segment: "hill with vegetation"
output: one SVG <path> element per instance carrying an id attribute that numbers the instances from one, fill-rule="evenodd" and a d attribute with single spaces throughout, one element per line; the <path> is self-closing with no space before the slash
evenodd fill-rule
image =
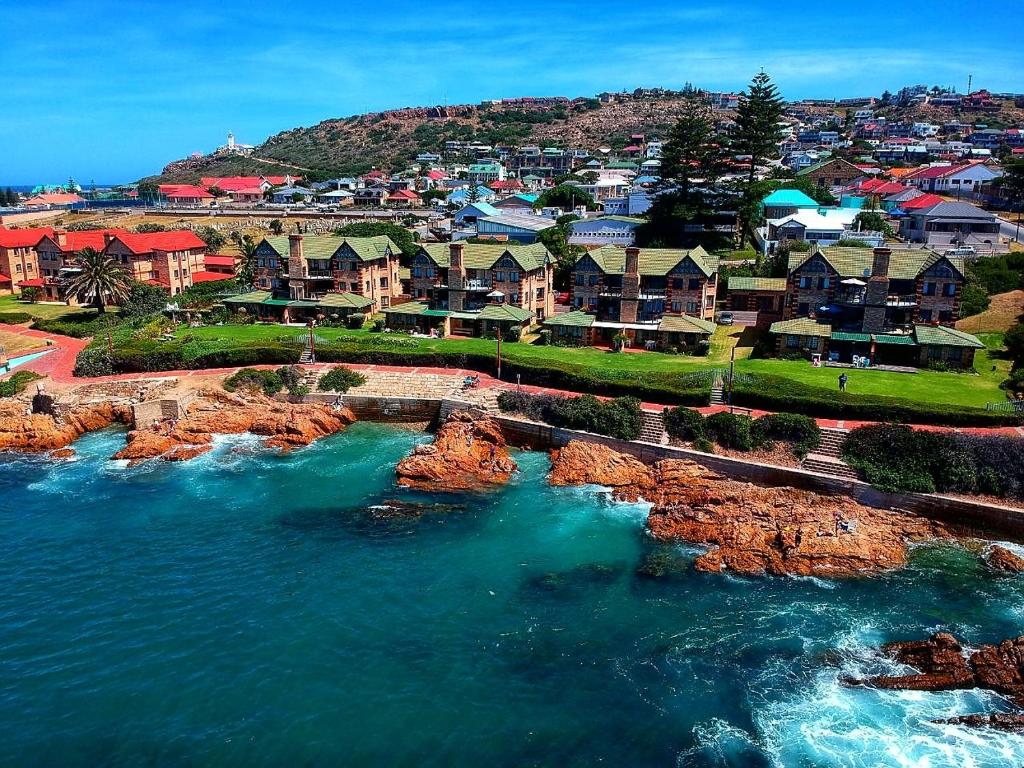
<path id="1" fill-rule="evenodd" d="M 329 119 L 310 127 L 295 128 L 270 137 L 247 157 L 216 155 L 189 158 L 168 164 L 154 181 L 194 183 L 202 176 L 303 172 L 308 176 L 358 175 L 371 169 L 400 170 L 422 152 L 442 152 L 446 141 L 477 141 L 489 145 L 535 145 L 593 149 L 603 145 L 619 150 L 629 144 L 629 135 L 640 132 L 650 137 L 664 138 L 684 107 L 685 93 L 657 89 L 618 94 L 606 102 L 595 98 L 579 98 L 556 104 L 515 99 L 510 103 L 409 108 Z"/>

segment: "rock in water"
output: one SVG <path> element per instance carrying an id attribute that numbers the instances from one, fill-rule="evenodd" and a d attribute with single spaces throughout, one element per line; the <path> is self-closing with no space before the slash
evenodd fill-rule
<path id="1" fill-rule="evenodd" d="M 616 497 L 625 500 L 634 501 L 641 497 L 646 497 L 654 487 L 654 479 L 650 468 L 634 457 L 619 453 L 603 445 L 574 440 L 561 449 L 551 452 L 552 468 L 548 479 L 552 486 L 570 486 L 593 484 L 611 487 L 616 491 Z"/>
<path id="2" fill-rule="evenodd" d="M 752 575 L 762 574 L 846 577 L 904 566 L 907 558 L 907 541 L 948 536 L 942 525 L 902 513 L 865 507 L 843 497 L 824 496 L 791 488 L 762 487 L 729 479 L 689 460 L 663 460 L 650 469 L 635 459 L 599 446 L 582 446 L 571 443 L 553 455 L 552 483 L 562 484 L 595 482 L 613 487 L 615 497 L 626 500 L 645 499 L 653 504 L 648 519 L 649 532 L 660 541 L 678 540 L 712 546 L 693 563 L 699 571 L 728 571 Z"/>
<path id="3" fill-rule="evenodd" d="M 989 550 L 985 558 L 988 565 L 995 570 L 1006 573 L 1024 573 L 1024 558 L 999 545 L 992 545 Z"/>
<path id="4" fill-rule="evenodd" d="M 299 404 L 275 401 L 256 394 L 232 395 L 216 390 L 208 390 L 192 403 L 188 414 L 165 431 L 146 427 L 137 428 L 128 434 L 126 447 L 114 455 L 113 459 L 126 459 L 133 463 L 154 458 L 172 461 L 184 461 L 210 451 L 213 434 L 236 434 L 248 432 L 267 437 L 266 445 L 284 450 L 306 445 L 322 437 L 341 431 L 357 419 L 348 408 L 338 410 L 323 404 Z"/>
<path id="5" fill-rule="evenodd" d="M 884 654 L 919 671 L 915 674 L 877 676 L 864 679 L 844 679 L 846 685 L 860 685 L 891 690 L 939 691 L 980 688 L 992 691 L 1006 697 L 1018 707 L 1024 707 L 1024 636 L 1006 640 L 996 645 L 982 645 L 974 650 L 964 649 L 956 638 L 948 633 L 938 633 L 926 640 L 889 643 L 881 647 Z M 1024 715 L 1017 713 L 998 713 L 989 715 L 967 715 L 940 721 L 950 723 L 993 727 L 1005 730 L 1021 730 L 1024 726 Z"/>
<path id="6" fill-rule="evenodd" d="M 506 443 L 498 425 L 493 419 L 485 416 L 478 417 L 463 411 L 451 413 L 438 430 L 433 444 L 417 446 L 411 455 L 399 462 L 396 471 L 398 483 L 403 486 L 432 491 L 467 490 L 507 483 L 517 466 L 509 455 Z"/>
<path id="7" fill-rule="evenodd" d="M 129 409 L 108 402 L 74 407 L 59 420 L 46 413 L 24 414 L 25 405 L 19 401 L 7 405 L 0 413 L 0 450 L 9 450 L 25 452 L 45 452 L 64 448 L 86 433 L 105 428 L 116 422 L 129 423 L 131 416 Z"/>

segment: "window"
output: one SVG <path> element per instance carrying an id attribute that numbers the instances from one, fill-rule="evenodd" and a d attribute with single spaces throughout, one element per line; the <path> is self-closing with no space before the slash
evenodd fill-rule
<path id="1" fill-rule="evenodd" d="M 798 304 L 798 315 L 803 316 L 808 315 L 809 311 L 809 302 L 802 302 Z"/>
<path id="2" fill-rule="evenodd" d="M 683 279 L 679 278 L 674 278 L 672 281 L 672 289 L 683 289 Z"/>
<path id="3" fill-rule="evenodd" d="M 962 347 L 949 347 L 947 354 L 947 359 L 951 361 L 955 361 L 959 362 L 962 358 Z"/>
<path id="4" fill-rule="evenodd" d="M 505 273 L 502 271 L 495 271 L 495 282 L 501 282 L 505 281 Z"/>
<path id="5" fill-rule="evenodd" d="M 935 296 L 936 283 L 929 281 L 923 283 L 922 291 L 923 295 L 930 296 Z"/>
<path id="6" fill-rule="evenodd" d="M 509 282 L 519 282 L 520 276 L 518 271 L 509 271 Z"/>
<path id="7" fill-rule="evenodd" d="M 590 286 L 594 286 L 597 285 L 598 279 L 598 275 L 596 274 L 591 274 L 589 277 L 589 281 L 588 281 Z"/>
<path id="8" fill-rule="evenodd" d="M 808 348 L 812 350 L 817 350 L 819 343 L 819 337 L 810 337 L 808 341 Z"/>
<path id="9" fill-rule="evenodd" d="M 812 284 L 811 282 L 812 278 L 805 276 L 801 276 L 799 279 L 799 288 L 803 289 L 810 288 Z"/>
<path id="10" fill-rule="evenodd" d="M 680 313 L 682 305 L 680 301 L 673 301 L 671 304 L 671 308 L 673 313 Z"/>
<path id="11" fill-rule="evenodd" d="M 799 348 L 800 344 L 800 340 L 798 336 L 792 335 L 788 335 L 786 341 L 786 347 L 792 349 Z"/>
<path id="12" fill-rule="evenodd" d="M 947 283 L 943 285 L 943 295 L 947 297 L 954 297 L 956 293 L 956 283 Z"/>
<path id="13" fill-rule="evenodd" d="M 383 288 L 387 288 L 388 286 L 388 278 L 386 277 L 380 277 L 380 287 Z"/>
<path id="14" fill-rule="evenodd" d="M 831 277 L 820 277 L 819 280 L 819 289 L 827 289 L 831 287 Z"/>
<path id="15" fill-rule="evenodd" d="M 932 310 L 928 309 L 921 309 L 919 312 L 919 318 L 921 322 L 930 322 L 932 318 Z"/>
<path id="16" fill-rule="evenodd" d="M 939 313 L 939 321 L 945 323 L 954 321 L 953 315 L 952 311 L 948 310 L 941 310 Z"/>
<path id="17" fill-rule="evenodd" d="M 931 360 L 937 360 L 941 359 L 942 353 L 941 347 L 935 346 L 928 346 L 928 358 Z"/>
<path id="18" fill-rule="evenodd" d="M 700 290 L 700 284 L 699 279 L 695 278 L 690 278 L 688 284 L 688 290 Z"/>
<path id="19" fill-rule="evenodd" d="M 694 301 L 689 301 L 686 305 L 686 313 L 696 313 L 699 311 L 700 307 L 699 303 Z"/>
<path id="20" fill-rule="evenodd" d="M 414 267 L 412 271 L 412 277 L 417 278 L 423 277 L 422 276 L 422 269 L 419 267 Z"/>
<path id="21" fill-rule="evenodd" d="M 577 273 L 575 277 L 575 285 L 581 287 L 585 285 L 585 275 L 581 273 Z"/>
<path id="22" fill-rule="evenodd" d="M 357 293 L 359 292 L 359 283 L 357 282 L 354 282 L 350 283 L 350 288 L 352 292 Z"/>

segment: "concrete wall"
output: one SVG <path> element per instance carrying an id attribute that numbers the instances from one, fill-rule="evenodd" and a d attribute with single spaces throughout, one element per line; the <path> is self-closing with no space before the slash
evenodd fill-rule
<path id="1" fill-rule="evenodd" d="M 432 399 L 401 397 L 358 396 L 345 394 L 341 396 L 343 405 L 347 407 L 361 420 L 367 421 L 396 423 L 411 422 L 434 422 L 438 417 L 441 406 L 440 399 Z M 339 395 L 335 393 L 318 393 L 309 393 L 302 399 L 306 402 L 334 403 Z"/>

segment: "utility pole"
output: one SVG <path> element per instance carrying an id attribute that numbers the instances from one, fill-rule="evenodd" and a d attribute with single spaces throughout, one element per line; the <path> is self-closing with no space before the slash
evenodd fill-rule
<path id="1" fill-rule="evenodd" d="M 500 325 L 497 325 L 497 379 L 501 381 L 501 353 L 502 331 Z"/>
<path id="2" fill-rule="evenodd" d="M 730 362 L 728 395 L 728 404 L 730 412 L 732 412 L 733 380 L 734 382 L 735 352 L 735 347 L 733 347 L 731 351 Z"/>

